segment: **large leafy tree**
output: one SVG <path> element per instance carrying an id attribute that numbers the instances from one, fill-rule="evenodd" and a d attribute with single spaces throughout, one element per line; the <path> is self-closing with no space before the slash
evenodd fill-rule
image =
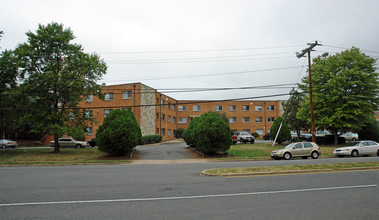
<path id="1" fill-rule="evenodd" d="M 104 61 L 100 59 L 98 55 L 84 53 L 82 46 L 71 42 L 75 38 L 72 31 L 68 28 L 64 28 L 63 25 L 54 22 L 45 26 L 40 24 L 35 34 L 29 31 L 26 34 L 28 38 L 27 42 L 19 45 L 14 51 L 20 61 L 18 71 L 23 80 L 20 89 L 28 101 L 28 105 L 25 112 L 24 117 L 33 122 L 34 129 L 47 132 L 48 133 L 54 135 L 55 145 L 54 152 L 60 152 L 58 140 L 59 136 L 66 132 L 68 128 L 77 125 L 73 120 L 73 115 L 69 112 L 74 112 L 76 121 L 90 120 L 92 118 L 86 116 L 85 111 L 77 108 L 78 103 L 82 100 L 85 95 L 94 95 L 101 96 L 101 92 L 100 87 L 96 83 L 106 72 L 107 67 Z"/>
<path id="2" fill-rule="evenodd" d="M 379 87 L 378 74 L 375 67 L 376 59 L 370 57 L 361 52 L 358 48 L 352 48 L 335 55 L 324 58 L 320 57 L 313 59 L 312 74 L 312 87 L 315 124 L 318 129 L 326 129 L 331 131 L 335 135 L 334 142 L 338 144 L 338 131 L 360 129 L 367 121 L 367 115 L 372 116 L 379 103 L 378 97 L 379 91 Z M 309 97 L 307 97 L 298 114 L 299 117 L 306 120 L 310 121 L 309 104 Z M 308 78 L 304 78 L 301 86 L 304 91 L 308 91 Z"/>
<path id="3" fill-rule="evenodd" d="M 299 92 L 293 88 L 290 93 L 290 98 L 282 104 L 283 108 L 284 111 L 282 116 L 284 120 L 285 121 L 286 121 L 291 129 L 297 132 L 298 137 L 300 140 L 300 131 L 307 128 L 307 124 L 305 120 L 301 119 L 300 119 L 296 116 L 298 111 L 301 107 L 302 101 L 303 103 L 304 94 L 300 92 Z"/>

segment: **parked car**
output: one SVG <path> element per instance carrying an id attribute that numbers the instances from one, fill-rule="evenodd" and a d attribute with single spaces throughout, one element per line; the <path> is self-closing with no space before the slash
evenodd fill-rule
<path id="1" fill-rule="evenodd" d="M 271 136 L 270 133 L 266 133 L 263 137 L 264 140 L 271 140 Z"/>
<path id="2" fill-rule="evenodd" d="M 89 146 L 88 142 L 82 141 L 78 141 L 73 138 L 60 138 L 59 137 L 58 142 L 60 146 L 60 147 L 65 148 L 65 147 L 70 148 L 80 148 L 87 147 Z M 55 141 L 51 141 L 50 144 L 51 147 L 54 147 Z"/>
<path id="3" fill-rule="evenodd" d="M 252 136 L 249 132 L 243 131 L 242 132 L 238 132 L 237 136 L 237 140 L 241 141 L 239 142 L 241 143 L 250 142 L 252 145 L 254 142 L 254 136 Z"/>
<path id="4" fill-rule="evenodd" d="M 340 136 L 340 137 L 344 137 L 346 141 L 352 141 L 354 142 L 359 140 L 359 137 L 357 133 L 347 132 L 349 133 L 345 133 L 341 135 Z"/>
<path id="5" fill-rule="evenodd" d="M 313 142 L 299 142 L 295 143 L 292 143 L 288 145 L 282 149 L 273 151 L 271 153 L 271 158 L 278 160 L 279 159 L 283 158 L 286 160 L 288 160 L 293 157 L 300 157 L 304 159 L 308 159 L 306 158 L 311 157 L 314 159 L 317 159 L 321 153 L 320 147 L 315 143 Z"/>
<path id="6" fill-rule="evenodd" d="M 375 155 L 379 156 L 379 145 L 377 142 L 369 140 L 364 140 L 366 141 L 361 141 L 357 142 L 354 146 L 349 146 L 335 149 L 333 153 L 337 156 L 340 157 L 349 156 L 356 157 L 361 155 L 366 156 L 364 155 L 368 155 L 377 154 Z"/>
<path id="7" fill-rule="evenodd" d="M 96 145 L 96 138 L 92 138 L 92 139 L 88 141 L 88 143 L 91 147 L 95 147 Z"/>
<path id="8" fill-rule="evenodd" d="M 18 143 L 15 141 L 8 139 L 1 139 L 0 141 L 0 145 L 2 149 L 4 149 L 10 147 L 14 148 L 18 146 Z"/>
<path id="9" fill-rule="evenodd" d="M 300 135 L 300 139 L 303 140 L 311 139 L 312 138 L 312 134 L 308 133 L 301 133 Z"/>
<path id="10" fill-rule="evenodd" d="M 237 139 L 238 132 L 233 132 L 232 135 L 232 144 L 235 145 L 236 144 L 238 140 Z"/>

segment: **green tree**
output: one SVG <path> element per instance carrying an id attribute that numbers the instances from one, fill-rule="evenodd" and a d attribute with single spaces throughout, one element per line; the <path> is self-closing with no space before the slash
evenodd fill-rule
<path id="1" fill-rule="evenodd" d="M 105 152 L 112 155 L 121 155 L 132 150 L 140 141 L 142 137 L 140 128 L 135 117 L 133 112 L 130 110 L 126 110 L 116 109 L 111 112 L 104 120 L 103 124 L 98 128 L 96 135 L 96 140 L 98 147 L 99 151 Z"/>
<path id="2" fill-rule="evenodd" d="M 290 98 L 282 104 L 283 108 L 284 111 L 282 116 L 284 120 L 288 123 L 289 127 L 297 133 L 298 139 L 300 139 L 300 131 L 307 128 L 307 124 L 305 120 L 297 118 L 297 115 L 296 117 L 298 111 L 301 107 L 302 101 L 303 103 L 304 94 L 299 92 L 293 88 L 290 93 Z"/>
<path id="3" fill-rule="evenodd" d="M 191 136 L 195 146 L 200 152 L 207 153 L 225 152 L 229 150 L 229 149 L 232 144 L 232 138 L 230 134 L 230 129 L 229 125 L 221 115 L 217 113 L 213 112 L 209 112 L 200 116 L 196 121 L 193 129 L 192 127 Z"/>
<path id="4" fill-rule="evenodd" d="M 360 139 L 363 140 L 370 140 L 379 141 L 379 121 L 374 118 L 370 117 L 369 117 L 367 121 L 363 126 L 362 128 L 358 133 Z"/>
<path id="5" fill-rule="evenodd" d="M 324 58 L 320 57 L 313 59 L 312 74 L 312 88 L 315 123 L 316 128 L 330 130 L 334 135 L 334 143 L 338 144 L 338 131 L 360 129 L 367 121 L 367 115 L 372 115 L 379 103 L 378 95 L 379 93 L 379 87 L 378 74 L 375 67 L 376 59 L 370 57 L 361 52 L 358 48 L 354 48 L 344 51 L 335 55 Z M 299 118 L 310 121 L 309 104 L 309 97 L 307 97 L 298 114 Z M 308 78 L 304 78 L 301 87 L 304 91 L 308 91 Z"/>
<path id="6" fill-rule="evenodd" d="M 69 28 L 64 28 L 62 24 L 54 23 L 54 22 L 45 26 L 41 24 L 35 33 L 27 32 L 26 34 L 28 38 L 27 42 L 19 45 L 15 50 L 20 65 L 18 71 L 20 75 L 23 79 L 22 84 L 22 93 L 27 95 L 28 99 L 32 100 L 31 108 L 25 113 L 25 117 L 32 121 L 35 129 L 54 135 L 55 145 L 54 152 L 60 152 L 59 147 L 58 138 L 71 126 L 76 126 L 69 117 L 71 112 L 75 113 L 75 120 L 84 120 L 91 121 L 92 119 L 86 116 L 85 111 L 77 108 L 78 103 L 82 100 L 84 95 L 92 95 L 101 96 L 100 86 L 95 83 L 106 73 L 107 66 L 104 61 L 100 59 L 98 55 L 84 53 L 82 46 L 70 42 L 75 38 L 72 32 Z"/>
<path id="7" fill-rule="evenodd" d="M 276 140 L 277 143 L 280 144 L 285 141 L 287 141 L 291 139 L 291 134 L 288 125 L 283 119 L 282 117 L 278 117 L 274 122 L 270 130 L 270 134 L 272 139 L 276 139 L 275 138 L 278 132 L 279 131 L 279 134 Z M 280 131 L 279 130 L 280 126 L 281 123 L 282 125 Z"/>
<path id="8" fill-rule="evenodd" d="M 185 141 L 187 145 L 193 145 L 191 146 L 196 147 L 195 144 L 195 139 L 196 139 L 195 135 L 195 130 L 197 127 L 197 122 L 200 120 L 198 119 L 200 118 L 196 117 L 192 119 L 189 125 L 184 131 L 182 136 L 184 141 Z"/>

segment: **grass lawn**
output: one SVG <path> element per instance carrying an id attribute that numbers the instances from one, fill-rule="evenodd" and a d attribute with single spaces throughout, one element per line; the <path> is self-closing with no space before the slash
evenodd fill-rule
<path id="1" fill-rule="evenodd" d="M 53 153 L 53 149 L 37 149 L 23 150 L 19 149 L 13 150 L 0 150 L 0 166 L 9 165 L 63 165 L 86 164 L 91 164 L 100 163 L 104 164 L 113 163 L 130 163 L 129 156 L 111 157 L 100 151 L 96 148 L 72 149 L 65 148 L 61 148 L 61 153 Z"/>
<path id="2" fill-rule="evenodd" d="M 202 174 L 207 175 L 222 176 L 237 175 L 270 174 L 277 174 L 289 172 L 316 172 L 341 171 L 355 169 L 379 169 L 379 162 L 360 162 L 358 163 L 352 163 L 330 164 L 325 164 L 303 165 L 280 166 L 266 167 L 249 167 L 223 168 L 211 169 L 203 171 Z"/>
<path id="3" fill-rule="evenodd" d="M 232 145 L 228 152 L 229 155 L 235 157 L 232 159 L 270 159 L 270 152 L 278 149 L 282 149 L 285 145 L 277 145 L 277 144 L 273 147 L 272 148 L 272 144 L 266 143 L 257 143 L 253 144 L 242 144 Z M 320 158 L 334 157 L 333 152 L 334 149 L 341 146 L 320 146 L 321 150 L 321 153 Z"/>

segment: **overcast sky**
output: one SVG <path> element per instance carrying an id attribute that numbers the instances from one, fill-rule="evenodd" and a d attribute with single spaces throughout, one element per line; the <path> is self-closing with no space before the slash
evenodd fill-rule
<path id="1" fill-rule="evenodd" d="M 298 83 L 307 73 L 307 57 L 299 59 L 294 54 L 309 46 L 306 44 L 318 40 L 324 46 L 317 46 L 311 56 L 317 56 L 327 52 L 334 54 L 352 46 L 358 47 L 368 55 L 379 58 L 379 0 L 371 0 L 212 0 L 109 0 L 105 1 L 95 0 L 67 0 L 63 1 L 47 0 L 0 0 L 0 28 L 4 33 L 0 43 L 1 50 L 15 48 L 17 44 L 26 42 L 26 31 L 36 32 L 39 23 L 45 25 L 53 21 L 63 24 L 71 29 L 76 37 L 75 42 L 82 45 L 86 53 L 98 53 L 108 64 L 108 71 L 101 82 L 109 85 L 139 82 L 160 90 L 176 88 L 184 89 L 191 88 L 233 88 L 270 86 L 262 88 L 205 92 L 164 93 L 174 98 L 182 100 L 201 99 L 228 99 L 277 95 L 289 92 L 292 85 Z M 289 96 L 277 96 L 263 99 L 280 100 L 287 99 Z M 286 85 L 282 89 L 272 85 Z"/>

